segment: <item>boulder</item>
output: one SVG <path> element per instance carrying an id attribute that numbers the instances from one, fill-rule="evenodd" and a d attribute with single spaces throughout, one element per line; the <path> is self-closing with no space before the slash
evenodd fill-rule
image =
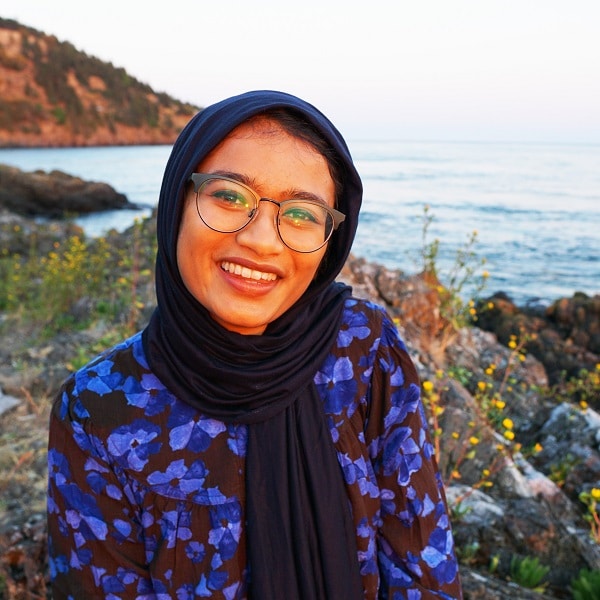
<path id="1" fill-rule="evenodd" d="M 107 183 L 88 181 L 57 170 L 46 172 L 39 170 L 32 172 L 25 172 L 15 167 L 0 164 L 0 208 L 22 215 L 56 218 L 124 208 L 135 209 L 140 208 L 129 202 L 125 195 L 118 192 Z"/>
<path id="2" fill-rule="evenodd" d="M 572 298 L 561 298 L 548 307 L 517 307 L 504 293 L 497 293 L 478 304 L 478 326 L 496 334 L 501 343 L 507 344 L 512 335 L 521 338 L 524 334 L 530 339 L 524 348 L 543 363 L 551 384 L 559 383 L 564 377 L 577 377 L 581 369 L 593 371 L 596 364 L 600 362 L 600 294 L 592 296 L 577 292 Z"/>

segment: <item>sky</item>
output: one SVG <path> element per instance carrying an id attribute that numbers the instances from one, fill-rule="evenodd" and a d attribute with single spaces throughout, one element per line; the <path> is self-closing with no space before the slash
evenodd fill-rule
<path id="1" fill-rule="evenodd" d="M 298 95 L 324 111 L 348 139 L 431 141 L 514 141 L 600 144 L 600 2 L 593 0 L 335 0 L 174 0 L 155 2 L 132 0 L 107 0 L 91 3 L 80 0 L 1 0 L 0 15 L 72 43 L 79 50 L 113 64 L 156 90 L 201 107 L 249 89 L 277 89 Z"/>

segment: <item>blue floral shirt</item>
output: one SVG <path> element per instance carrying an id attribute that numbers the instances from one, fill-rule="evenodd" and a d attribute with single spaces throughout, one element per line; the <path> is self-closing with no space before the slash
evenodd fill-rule
<path id="1" fill-rule="evenodd" d="M 54 598 L 97 598 L 150 600 L 214 598 L 230 600 L 247 598 L 247 570 L 245 525 L 245 465 L 247 425 L 227 424 L 207 417 L 172 395 L 149 369 L 139 333 L 104 354 L 69 378 L 55 399 L 50 425 L 48 519 L 50 564 Z M 365 599 L 398 599 L 461 598 L 456 558 L 444 493 L 428 433 L 416 370 L 393 324 L 383 309 L 362 300 L 347 300 L 337 342 L 315 376 L 352 509 Z"/>

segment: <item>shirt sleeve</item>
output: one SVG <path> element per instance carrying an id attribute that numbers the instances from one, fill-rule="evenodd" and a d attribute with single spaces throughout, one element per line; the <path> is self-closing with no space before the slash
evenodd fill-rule
<path id="1" fill-rule="evenodd" d="M 445 495 L 429 435 L 416 369 L 392 322 L 386 317 L 383 323 L 382 334 L 373 365 L 370 404 L 365 436 L 381 495 L 381 519 L 377 541 L 377 550 L 381 581 L 380 597 L 392 599 L 462 599 L 458 567 Z"/>
<path id="2" fill-rule="evenodd" d="M 140 516 L 134 498 L 134 491 L 113 469 L 105 454 L 104 442 L 92 432 L 91 421 L 86 410 L 69 387 L 65 387 L 56 398 L 50 418 L 48 462 L 48 537 L 49 559 L 53 596 L 56 600 L 72 598 L 154 598 L 146 564 Z"/>

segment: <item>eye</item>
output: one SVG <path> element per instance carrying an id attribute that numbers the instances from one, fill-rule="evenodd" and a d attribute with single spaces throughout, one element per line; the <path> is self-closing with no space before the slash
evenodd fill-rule
<path id="1" fill-rule="evenodd" d="M 294 204 L 287 206 L 282 206 L 281 219 L 287 223 L 298 227 L 320 225 L 323 223 L 323 209 L 315 205 L 305 204 Z"/>
<path id="2" fill-rule="evenodd" d="M 211 201 L 220 208 L 229 209 L 235 209 L 249 211 L 254 208 L 254 203 L 245 190 L 238 188 L 230 182 L 221 180 L 208 180 L 201 190 L 202 194 L 206 199 Z"/>
<path id="3" fill-rule="evenodd" d="M 224 204 L 228 204 L 233 207 L 237 207 L 246 209 L 250 208 L 251 204 L 245 196 L 241 193 L 234 190 L 230 189 L 223 188 L 215 191 L 212 193 L 212 197 L 223 202 Z"/>

